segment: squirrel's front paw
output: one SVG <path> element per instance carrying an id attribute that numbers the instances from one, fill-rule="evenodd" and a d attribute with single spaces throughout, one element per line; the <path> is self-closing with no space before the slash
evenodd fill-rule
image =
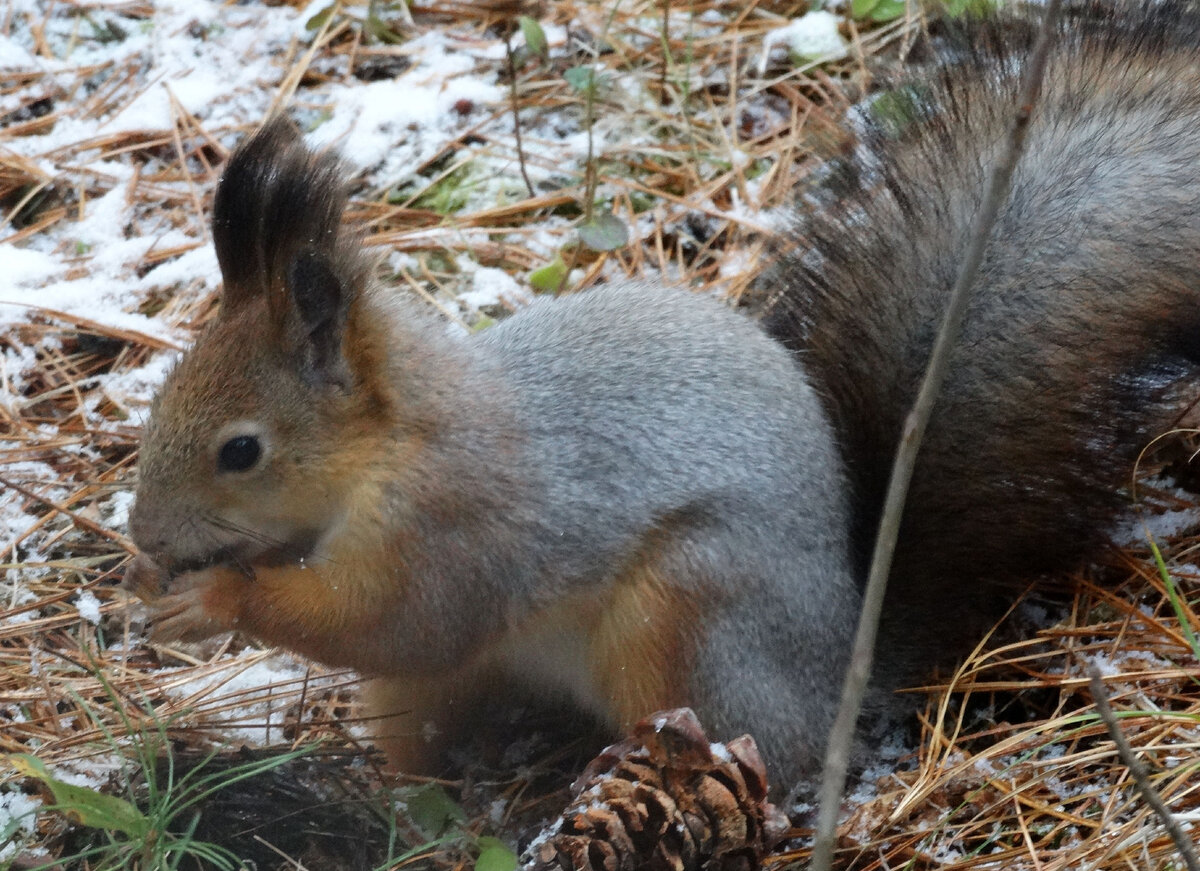
<path id="1" fill-rule="evenodd" d="M 150 603 L 157 599 L 166 591 L 169 580 L 169 573 L 144 553 L 138 553 L 127 566 L 120 587 L 145 602 Z"/>
<path id="2" fill-rule="evenodd" d="M 218 582 L 211 571 L 201 571 L 173 579 L 169 592 L 149 602 L 152 623 L 151 640 L 160 643 L 175 641 L 196 642 L 233 629 L 231 622 L 216 613 L 210 603 Z"/>

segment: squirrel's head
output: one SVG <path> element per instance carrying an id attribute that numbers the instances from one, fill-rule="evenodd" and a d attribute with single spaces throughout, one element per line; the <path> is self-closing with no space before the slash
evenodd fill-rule
<path id="1" fill-rule="evenodd" d="M 377 439 L 387 400 L 376 384 L 379 366 L 373 364 L 370 318 L 354 305 L 368 282 L 369 266 L 355 241 L 339 230 L 346 195 L 337 159 L 308 151 L 285 121 L 273 121 L 235 151 L 223 175 L 214 203 L 213 236 L 224 282 L 220 314 L 170 374 L 154 402 L 141 446 L 137 495 L 131 518 L 132 538 L 141 549 L 168 570 L 182 571 L 220 562 L 267 563 L 302 559 L 340 518 L 348 484 L 354 479 L 366 442 Z"/>

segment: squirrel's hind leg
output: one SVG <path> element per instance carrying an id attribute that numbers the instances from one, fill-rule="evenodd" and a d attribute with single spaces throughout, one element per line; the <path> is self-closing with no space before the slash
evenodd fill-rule
<path id="1" fill-rule="evenodd" d="M 689 684 L 701 631 L 700 617 L 704 609 L 705 591 L 679 584 L 668 568 L 654 562 L 638 564 L 619 578 L 607 594 L 589 636 L 588 658 L 601 717 L 622 734 L 648 714 L 689 704 Z"/>
<path id="2" fill-rule="evenodd" d="M 803 539 L 795 533 L 778 538 L 779 547 L 741 556 L 737 563 L 726 566 L 725 598 L 708 608 L 691 670 L 688 692 L 690 703 L 713 740 L 727 741 L 749 731 L 759 746 L 770 775 L 773 792 L 786 792 L 820 773 L 828 737 L 837 713 L 862 596 L 843 562 L 818 557 L 824 549 L 810 539 L 810 547 L 794 546 Z M 877 712 L 878 693 L 873 692 L 863 722 Z"/>
<path id="3" fill-rule="evenodd" d="M 755 740 L 767 765 L 773 794 L 792 790 L 802 779 L 815 777 L 821 770 L 825 748 L 839 702 L 848 656 L 849 642 L 831 641 L 805 622 L 787 623 L 794 618 L 769 606 L 755 606 L 747 601 L 710 624 L 691 677 L 691 704 L 713 740 L 726 741 L 748 732 Z M 754 610 L 752 621 L 737 615 L 740 610 Z"/>
<path id="4" fill-rule="evenodd" d="M 826 742 L 838 705 L 855 626 L 860 593 L 843 565 L 794 552 L 748 555 L 742 550 L 737 564 L 700 566 L 699 553 L 709 556 L 729 551 L 711 540 L 697 551 L 680 541 L 624 573 L 611 588 L 590 634 L 590 662 L 602 716 L 621 733 L 652 712 L 686 705 L 693 708 L 712 739 L 726 741 L 749 731 L 760 746 L 777 790 L 789 790 L 799 778 L 819 772 Z"/>
<path id="5" fill-rule="evenodd" d="M 467 669 L 460 673 L 450 673 L 431 676 L 389 676 L 369 680 L 364 686 L 365 716 L 367 728 L 377 747 L 385 753 L 388 770 L 404 774 L 435 775 L 442 763 L 445 750 L 464 734 L 471 724 L 483 678 L 476 669 Z"/>

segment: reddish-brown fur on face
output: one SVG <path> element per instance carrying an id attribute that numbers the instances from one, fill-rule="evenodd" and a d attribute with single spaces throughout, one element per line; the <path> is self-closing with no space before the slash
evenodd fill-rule
<path id="1" fill-rule="evenodd" d="M 202 560 L 219 551 L 232 549 L 251 562 L 273 549 L 295 543 L 301 557 L 311 541 L 327 533 L 350 508 L 357 489 L 381 474 L 381 463 L 393 473 L 399 451 L 395 435 L 399 429 L 379 365 L 382 326 L 364 317 L 351 317 L 347 330 L 348 360 L 357 377 L 352 390 L 345 393 L 307 385 L 291 363 L 295 356 L 286 336 L 271 328 L 265 301 L 245 302 L 235 316 L 222 317 L 205 333 L 172 374 L 158 397 L 142 446 L 138 499 L 132 520 L 135 540 L 165 565 Z M 217 457 L 223 440 L 235 434 L 237 422 L 246 422 L 265 445 L 262 466 L 241 475 L 220 472 Z M 415 438 L 420 427 L 413 424 L 405 429 Z"/>

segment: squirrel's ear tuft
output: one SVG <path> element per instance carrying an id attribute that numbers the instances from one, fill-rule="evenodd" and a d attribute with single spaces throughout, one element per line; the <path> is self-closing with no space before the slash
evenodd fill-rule
<path id="1" fill-rule="evenodd" d="M 351 298 L 349 290 L 340 280 L 333 265 L 326 256 L 312 249 L 304 249 L 293 261 L 288 271 L 287 288 L 300 328 L 301 375 L 311 384 L 336 386 L 344 390 L 350 389 L 350 371 L 341 350 Z"/>
<path id="2" fill-rule="evenodd" d="M 348 287 L 359 280 L 353 239 L 348 245 L 339 232 L 346 196 L 343 166 L 332 154 L 313 152 L 303 144 L 291 122 L 278 115 L 237 148 L 227 163 L 214 199 L 213 238 L 224 282 L 223 311 L 233 311 L 244 301 L 266 295 L 277 317 L 287 310 L 289 273 L 302 250 L 312 249 L 342 270 L 341 283 Z"/>

